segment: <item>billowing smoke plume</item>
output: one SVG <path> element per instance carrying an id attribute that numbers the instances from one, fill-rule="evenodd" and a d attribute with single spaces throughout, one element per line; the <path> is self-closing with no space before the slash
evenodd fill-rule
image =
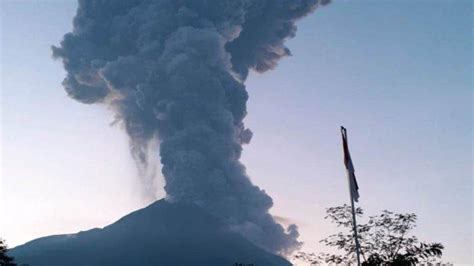
<path id="1" fill-rule="evenodd" d="M 285 39 L 293 37 L 296 30 L 295 21 L 314 10 L 319 5 L 317 0 L 81 0 L 74 20 L 72 32 L 66 34 L 59 47 L 53 47 L 54 57 L 62 59 L 67 75 L 63 84 L 69 96 L 80 102 L 105 104 L 115 111 L 118 122 L 123 122 L 130 139 L 132 154 L 143 176 L 154 177 L 153 170 L 155 166 L 150 151 L 153 145 L 159 148 L 167 198 L 173 201 L 194 202 L 228 223 L 230 227 L 258 245 L 270 251 L 283 253 L 290 252 L 299 246 L 296 225 L 289 226 L 286 230 L 274 220 L 268 211 L 272 206 L 272 200 L 263 190 L 252 184 L 239 160 L 242 150 L 242 145 L 250 141 L 252 134 L 243 124 L 248 96 L 244 83 L 250 69 L 261 72 L 274 68 L 279 59 L 290 54 L 284 43 Z"/>

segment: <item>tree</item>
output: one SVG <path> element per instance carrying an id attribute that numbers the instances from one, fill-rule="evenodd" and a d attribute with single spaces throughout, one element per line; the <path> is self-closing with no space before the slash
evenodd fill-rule
<path id="1" fill-rule="evenodd" d="M 387 210 L 383 210 L 380 215 L 370 216 L 367 223 L 358 225 L 357 227 L 363 265 L 369 266 L 374 265 L 414 265 L 418 263 L 432 261 L 442 256 L 443 245 L 439 243 L 430 243 L 420 242 L 416 236 L 410 235 L 410 231 L 415 228 L 417 217 L 414 213 L 399 214 Z M 352 230 L 352 220 L 351 207 L 346 205 L 326 209 L 327 214 L 326 218 L 340 227 L 344 228 L 344 232 L 333 234 L 319 241 L 330 247 L 334 247 L 339 250 L 339 254 L 321 253 L 319 254 L 299 252 L 295 257 L 309 262 L 315 265 L 323 263 L 346 264 L 355 263 L 355 247 Z M 363 216 L 363 210 L 357 207 L 356 214 L 359 218 Z"/>
<path id="2" fill-rule="evenodd" d="M 18 265 L 14 262 L 14 258 L 7 255 L 7 246 L 4 240 L 0 238 L 0 266 L 14 266 Z"/>

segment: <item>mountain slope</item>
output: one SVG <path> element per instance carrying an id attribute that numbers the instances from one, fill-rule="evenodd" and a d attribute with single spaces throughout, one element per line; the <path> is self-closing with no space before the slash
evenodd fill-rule
<path id="1" fill-rule="evenodd" d="M 37 239 L 8 251 L 20 263 L 27 263 L 31 266 L 147 266 L 185 266 L 190 265 L 197 266 L 231 266 L 237 263 L 253 264 L 257 266 L 286 266 L 291 264 L 282 258 L 267 252 L 257 247 L 237 234 L 229 231 L 201 208 L 193 205 L 187 205 L 160 200 L 143 209 L 133 212 L 114 223 L 101 229 L 94 229 L 75 234 L 50 236 Z"/>

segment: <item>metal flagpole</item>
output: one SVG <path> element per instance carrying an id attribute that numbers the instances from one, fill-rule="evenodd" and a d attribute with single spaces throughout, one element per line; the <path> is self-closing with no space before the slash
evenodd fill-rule
<path id="1" fill-rule="evenodd" d="M 354 173 L 351 173 L 351 169 L 353 172 L 352 162 L 349 154 L 348 147 L 345 147 L 348 149 L 343 152 L 345 152 L 345 156 L 348 156 L 348 158 L 344 158 L 349 160 L 350 162 L 345 161 L 346 165 L 347 175 L 348 179 L 349 194 L 350 198 L 352 215 L 353 227 L 353 233 L 355 245 L 355 249 L 357 261 L 357 266 L 361 266 L 360 257 L 360 247 L 358 239 L 357 227 L 356 220 L 356 213 L 354 203 L 354 189 L 351 187 L 355 184 L 352 184 L 351 179 L 352 178 L 356 178 L 351 176 Z M 345 128 L 341 126 L 341 132 L 345 146 L 347 143 L 347 132 Z M 348 167 L 347 169 L 347 163 L 351 164 L 350 170 Z"/>
<path id="2" fill-rule="evenodd" d="M 361 266 L 360 257 L 360 248 L 358 238 L 357 228 L 356 219 L 356 215 L 355 210 L 353 197 L 352 193 L 353 193 L 351 188 L 349 186 L 350 193 L 351 207 L 352 211 L 353 227 L 354 238 L 355 244 L 355 248 L 357 261 L 357 265 L 360 266 Z M 350 178 L 350 175 L 347 176 Z"/>

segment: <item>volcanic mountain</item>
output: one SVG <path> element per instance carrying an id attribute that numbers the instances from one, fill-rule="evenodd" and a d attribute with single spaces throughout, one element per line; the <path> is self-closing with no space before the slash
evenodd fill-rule
<path id="1" fill-rule="evenodd" d="M 179 203 L 170 203 L 164 200 L 160 200 L 144 208 L 133 212 L 123 217 L 114 223 L 101 229 L 97 228 L 73 234 L 49 236 L 30 241 L 9 251 L 19 264 L 28 264 L 32 266 L 170 266 L 232 266 L 237 264 L 261 266 L 284 266 L 291 265 L 287 260 L 259 248 L 236 233 L 230 231 L 216 219 L 198 206 Z"/>

